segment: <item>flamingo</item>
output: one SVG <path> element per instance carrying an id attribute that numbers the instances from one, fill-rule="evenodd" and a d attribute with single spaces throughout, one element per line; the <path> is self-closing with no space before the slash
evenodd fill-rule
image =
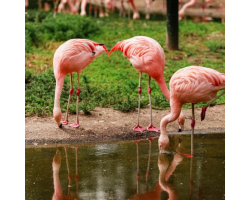
<path id="1" fill-rule="evenodd" d="M 78 14 L 78 11 L 74 3 L 70 0 L 61 0 L 60 4 L 58 6 L 58 13 L 64 12 L 63 11 L 66 3 L 68 3 L 70 10 L 70 14 Z"/>
<path id="2" fill-rule="evenodd" d="M 155 185 L 153 189 L 154 190 L 149 191 L 148 184 L 148 178 L 150 161 L 151 151 L 151 143 L 153 139 L 158 138 L 158 136 L 154 137 L 147 138 L 148 142 L 149 140 L 149 156 L 147 169 L 146 176 L 146 190 L 144 193 L 140 193 L 139 190 L 139 161 L 138 146 L 138 142 L 142 141 L 140 140 L 135 140 L 134 142 L 136 143 L 137 147 L 137 193 L 130 197 L 129 200 L 147 200 L 158 199 L 162 199 L 162 190 L 166 191 L 168 193 L 169 199 L 179 199 L 179 196 L 176 189 L 174 189 L 173 184 L 169 183 L 168 182 L 168 181 L 170 177 L 173 173 L 178 165 L 182 162 L 183 158 L 182 154 L 180 152 L 181 147 L 181 143 L 179 143 L 170 166 L 169 165 L 169 160 L 167 155 L 165 154 L 159 154 L 158 160 L 159 176 L 158 181 Z"/>
<path id="3" fill-rule="evenodd" d="M 29 5 L 29 4 L 28 0 L 25 0 L 25 10 Z"/>
<path id="4" fill-rule="evenodd" d="M 78 195 L 79 180 L 78 171 L 78 147 L 73 147 L 75 148 L 76 160 L 75 178 L 76 186 L 76 190 L 75 195 L 72 194 L 70 190 L 72 185 L 71 186 L 72 181 L 72 177 L 70 173 L 69 163 L 68 160 L 67 147 L 64 147 L 65 150 L 66 162 L 68 174 L 68 191 L 67 195 L 64 195 L 63 192 L 60 181 L 59 174 L 60 169 L 61 165 L 61 153 L 59 149 L 57 149 L 55 156 L 54 155 L 52 164 L 53 172 L 53 177 L 54 189 L 54 193 L 52 197 L 52 200 L 66 200 L 64 199 L 71 200 L 80 200 L 80 199 Z"/>
<path id="5" fill-rule="evenodd" d="M 174 73 L 170 80 L 170 99 L 171 113 L 162 118 L 160 125 L 160 136 L 158 142 L 160 153 L 164 153 L 169 145 L 169 139 L 167 134 L 166 129 L 167 124 L 177 119 L 180 114 L 182 105 L 186 103 L 192 103 L 192 120 L 191 125 L 192 129 L 191 140 L 191 155 L 193 155 L 193 138 L 195 122 L 194 113 L 194 103 L 203 102 L 209 101 L 215 97 L 218 91 L 225 90 L 225 74 L 219 72 L 215 70 L 209 68 L 198 66 L 190 66 L 181 69 Z M 206 109 L 204 109 L 201 115 L 201 119 L 203 120 L 205 116 Z"/>
<path id="6" fill-rule="evenodd" d="M 68 113 L 71 96 L 73 92 L 73 88 L 72 73 L 77 71 L 78 79 L 78 89 L 76 93 L 77 94 L 76 117 L 76 123 L 69 126 L 74 127 L 79 127 L 78 110 L 78 106 L 80 91 L 79 76 L 83 69 L 89 65 L 97 56 L 101 54 L 105 51 L 109 54 L 104 44 L 102 44 L 86 39 L 71 39 L 60 45 L 56 51 L 53 59 L 54 73 L 56 81 L 55 96 L 53 114 L 55 120 L 60 128 L 64 125 L 68 124 Z M 61 122 L 61 117 L 62 115 L 60 107 L 60 97 L 64 81 L 65 75 L 70 74 L 70 80 L 71 88 L 69 92 L 69 96 L 65 121 Z"/>
<path id="7" fill-rule="evenodd" d="M 141 77 L 143 72 L 148 74 L 149 78 L 148 87 L 149 100 L 150 106 L 150 123 L 146 130 L 158 132 L 159 128 L 152 126 L 152 115 L 151 94 L 151 90 L 150 85 L 151 81 L 151 77 L 155 79 L 159 86 L 161 90 L 167 99 L 170 100 L 170 94 L 165 82 L 163 73 L 165 65 L 165 57 L 164 52 L 162 48 L 158 42 L 151 38 L 144 36 L 137 36 L 132 38 L 118 42 L 111 50 L 110 55 L 113 51 L 118 50 L 122 51 L 124 56 L 125 56 L 129 59 L 131 63 L 139 73 L 139 82 L 138 91 L 139 95 L 138 108 L 138 121 L 137 125 L 132 129 L 135 131 L 141 132 L 146 129 L 142 127 L 139 124 L 140 105 L 141 87 Z M 179 131 L 184 128 L 184 124 L 185 120 L 183 113 L 181 112 L 180 116 L 177 121 L 179 124 Z"/>
<path id="8" fill-rule="evenodd" d="M 183 17 L 185 13 L 185 11 L 188 7 L 193 6 L 196 2 L 198 0 L 192 0 L 183 5 L 183 7 L 179 10 L 178 15 L 179 13 L 179 19 L 180 21 Z"/>
<path id="9" fill-rule="evenodd" d="M 185 10 L 189 7 L 193 6 L 197 1 L 198 0 L 190 0 L 190 1 L 183 5 L 183 7 L 179 10 L 178 15 L 179 13 L 179 20 L 181 20 L 185 14 Z M 204 19 L 204 11 L 205 7 L 204 0 L 203 0 L 202 7 L 202 15 Z M 211 0 L 205 0 L 206 3 L 211 3 Z"/>

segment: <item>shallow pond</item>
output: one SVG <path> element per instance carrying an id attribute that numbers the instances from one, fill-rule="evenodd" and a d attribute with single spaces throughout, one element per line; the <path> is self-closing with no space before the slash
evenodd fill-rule
<path id="1" fill-rule="evenodd" d="M 194 199 L 214 200 L 225 199 L 225 134 L 212 134 L 210 135 L 195 135 L 194 140 L 194 150 L 195 156 L 191 158 L 186 154 L 190 154 L 190 136 L 170 136 L 169 154 L 159 155 L 158 146 L 158 139 L 151 138 L 138 141 L 131 141 L 101 144 L 89 144 L 59 145 L 56 147 L 37 146 L 34 148 L 26 148 L 25 153 L 25 200 L 74 199 L 96 200 L 109 199 L 174 199 Z"/>

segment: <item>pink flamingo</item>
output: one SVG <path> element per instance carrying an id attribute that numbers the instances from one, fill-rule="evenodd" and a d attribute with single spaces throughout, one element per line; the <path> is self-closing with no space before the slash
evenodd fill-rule
<path id="1" fill-rule="evenodd" d="M 185 10 L 189 7 L 193 6 L 197 1 L 198 0 L 190 0 L 190 1 L 183 5 L 183 6 L 179 11 L 179 20 L 181 20 L 185 14 Z M 203 0 L 202 7 L 202 14 L 204 20 L 204 11 L 205 7 L 204 0 Z M 206 3 L 211 3 L 211 0 L 205 0 Z"/>
<path id="2" fill-rule="evenodd" d="M 27 8 L 29 4 L 28 0 L 25 0 L 25 10 Z"/>
<path id="3" fill-rule="evenodd" d="M 159 128 L 154 127 L 152 124 L 152 116 L 151 93 L 151 89 L 150 87 L 151 77 L 155 79 L 164 95 L 169 101 L 170 97 L 170 94 L 165 82 L 163 73 L 165 65 L 165 57 L 164 52 L 162 48 L 158 42 L 151 38 L 143 36 L 137 36 L 132 38 L 118 42 L 111 50 L 110 55 L 113 51 L 118 50 L 122 51 L 124 56 L 125 56 L 129 59 L 131 63 L 139 73 L 139 82 L 138 91 L 139 95 L 138 108 L 138 121 L 137 125 L 132 130 L 141 132 L 146 129 L 139 125 L 140 104 L 141 86 L 141 76 L 143 72 L 149 75 L 148 89 L 150 108 L 150 123 L 146 130 L 158 132 Z M 179 126 L 180 127 L 179 131 L 183 128 L 185 120 L 183 113 L 181 112 L 180 116 L 178 120 Z"/>
<path id="4" fill-rule="evenodd" d="M 64 8 L 66 3 L 68 3 L 70 10 L 70 14 L 78 14 L 78 11 L 74 3 L 70 0 L 61 0 L 60 4 L 58 6 L 58 11 L 59 13 L 63 12 Z"/>
<path id="5" fill-rule="evenodd" d="M 132 200 L 144 200 L 161 199 L 161 195 L 162 191 L 163 190 L 167 192 L 169 196 L 169 199 L 179 199 L 179 195 L 176 189 L 175 190 L 172 184 L 167 182 L 171 175 L 172 175 L 176 168 L 181 162 L 183 158 L 183 157 L 180 153 L 180 148 L 181 144 L 179 143 L 177 150 L 173 158 L 171 165 L 169 167 L 169 161 L 168 156 L 164 154 L 160 154 L 158 158 L 159 177 L 158 180 L 159 180 L 155 185 L 153 190 L 151 191 L 148 190 L 148 179 L 149 167 L 151 151 L 151 145 L 149 148 L 149 152 L 148 167 L 146 175 L 146 192 L 142 193 L 139 193 L 139 182 L 138 178 L 139 170 L 139 164 L 138 147 L 137 150 L 137 193 L 130 197 L 129 199 Z M 148 139 L 150 141 L 149 145 L 150 144 L 152 143 L 150 142 L 155 138 L 158 138 L 158 135 L 157 137 L 148 138 Z"/>
<path id="6" fill-rule="evenodd" d="M 129 2 L 130 2 L 133 9 L 133 19 L 139 19 L 140 17 L 139 13 L 135 5 L 134 0 L 129 0 Z"/>
<path id="7" fill-rule="evenodd" d="M 193 156 L 193 138 L 195 122 L 194 111 L 194 103 L 202 102 L 206 102 L 212 99 L 216 96 L 217 92 L 221 90 L 225 90 L 225 74 L 224 74 L 212 69 L 198 66 L 190 66 L 181 69 L 174 73 L 170 81 L 170 100 L 171 112 L 168 116 L 163 117 L 160 123 L 160 131 L 161 133 L 158 142 L 159 148 L 161 153 L 165 152 L 169 145 L 169 139 L 167 134 L 166 129 L 167 124 L 177 119 L 180 114 L 182 105 L 186 103 L 192 103 L 192 120 L 191 125 L 192 129 L 191 140 L 191 153 Z M 201 115 L 203 121 L 205 115 L 205 108 Z"/>
<path id="8" fill-rule="evenodd" d="M 68 160 L 67 147 L 65 147 L 66 162 L 67 166 L 68 176 L 68 191 L 67 195 L 64 195 L 63 192 L 60 181 L 59 174 L 60 169 L 61 165 L 61 153 L 59 149 L 57 149 L 55 156 L 54 155 L 52 164 L 53 172 L 53 177 L 54 189 L 54 193 L 52 197 L 52 200 L 81 200 L 78 195 L 79 180 L 78 171 L 78 147 L 75 147 L 76 153 L 75 151 L 76 157 L 76 165 L 75 174 L 76 190 L 75 195 L 72 194 L 70 190 L 72 181 L 72 177 L 70 173 L 69 163 Z"/>
<path id="9" fill-rule="evenodd" d="M 68 113 L 71 96 L 73 92 L 73 88 L 72 73 L 77 71 L 78 79 L 78 89 L 76 93 L 77 95 L 77 101 L 76 110 L 77 120 L 76 124 L 71 124 L 70 127 L 79 127 L 78 110 L 78 106 L 80 91 L 79 76 L 83 69 L 89 65 L 97 56 L 101 54 L 105 51 L 109 54 L 104 44 L 102 44 L 86 39 L 71 39 L 59 46 L 54 55 L 53 62 L 54 69 L 54 73 L 56 80 L 55 96 L 53 114 L 55 120 L 60 128 L 62 127 L 62 124 L 68 124 Z M 69 92 L 69 98 L 67 108 L 66 117 L 65 121 L 61 122 L 61 117 L 62 115 L 60 107 L 60 97 L 64 81 L 65 75 L 70 74 L 70 80 L 71 88 Z"/>
<path id="10" fill-rule="evenodd" d="M 195 4 L 197 0 L 192 0 L 190 1 L 183 5 L 183 6 L 179 11 L 179 20 L 181 20 L 185 14 L 185 10 L 189 7 L 194 5 Z"/>

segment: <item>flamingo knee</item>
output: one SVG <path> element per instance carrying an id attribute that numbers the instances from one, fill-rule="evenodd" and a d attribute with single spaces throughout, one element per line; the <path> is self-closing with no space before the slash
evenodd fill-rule
<path id="1" fill-rule="evenodd" d="M 141 87 L 138 87 L 138 92 L 140 95 L 142 90 Z"/>
<path id="2" fill-rule="evenodd" d="M 80 90 L 79 88 L 76 92 L 77 96 L 79 96 L 81 91 Z"/>
<path id="3" fill-rule="evenodd" d="M 151 89 L 152 88 L 148 87 L 148 93 L 151 94 Z"/>

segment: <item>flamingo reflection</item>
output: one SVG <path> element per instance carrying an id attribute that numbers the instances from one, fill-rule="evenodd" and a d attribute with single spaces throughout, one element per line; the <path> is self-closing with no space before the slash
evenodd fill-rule
<path id="1" fill-rule="evenodd" d="M 183 158 L 182 154 L 180 153 L 181 151 L 182 146 L 180 140 L 175 154 L 174 155 L 173 160 L 170 166 L 169 165 L 169 160 L 167 154 L 160 154 L 158 158 L 159 177 L 159 181 L 156 184 L 153 190 L 151 191 L 148 190 L 148 181 L 150 165 L 151 151 L 151 144 L 153 140 L 153 139 L 158 138 L 158 136 L 156 137 L 146 138 L 149 142 L 149 153 L 147 169 L 146 176 L 146 189 L 145 193 L 139 193 L 139 142 L 144 140 L 146 139 L 136 140 L 134 141 L 136 145 L 137 149 L 137 193 L 130 198 L 132 200 L 153 200 L 160 199 L 164 196 L 163 195 L 162 191 L 165 191 L 169 197 L 169 200 L 178 200 L 179 196 L 173 185 L 174 184 L 168 183 L 168 180 L 175 170 L 176 168 L 181 162 Z"/>
<path id="2" fill-rule="evenodd" d="M 71 176 L 69 164 L 68 159 L 67 147 L 64 147 L 65 151 L 66 158 L 66 162 L 68 174 L 68 191 L 67 195 L 64 195 L 63 192 L 60 181 L 59 177 L 59 173 L 61 165 L 61 152 L 58 148 L 56 151 L 56 153 L 54 157 L 53 158 L 52 166 L 53 170 L 54 191 L 54 193 L 52 197 L 52 200 L 81 200 L 78 195 L 78 187 L 79 183 L 78 170 L 78 147 L 73 147 L 75 148 L 76 160 L 76 172 L 75 176 L 76 188 L 76 192 L 73 196 L 70 190 L 72 186 L 72 176 Z"/>

